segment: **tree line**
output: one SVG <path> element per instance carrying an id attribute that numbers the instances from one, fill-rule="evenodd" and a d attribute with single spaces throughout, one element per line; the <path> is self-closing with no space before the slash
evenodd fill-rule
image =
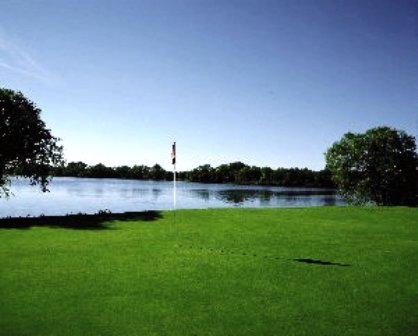
<path id="1" fill-rule="evenodd" d="M 202 165 L 189 171 L 183 171 L 176 173 L 179 180 L 204 183 L 228 183 L 252 185 L 271 185 L 295 187 L 301 186 L 306 187 L 314 187 L 331 188 L 335 186 L 331 180 L 331 175 L 328 170 L 314 171 L 306 168 L 302 169 L 298 168 L 283 168 L 273 169 L 269 167 L 264 167 L 250 166 L 241 162 L 234 162 L 214 167 L 208 164 Z M 146 180 L 173 180 L 173 172 L 167 171 L 158 164 L 151 167 L 143 165 L 108 167 L 101 163 L 94 165 L 88 165 L 83 162 L 73 162 L 53 168 L 52 173 L 53 176 L 85 177 L 98 178 L 116 178 Z"/>
<path id="2" fill-rule="evenodd" d="M 117 178 L 128 179 L 151 180 L 168 180 L 173 178 L 172 172 L 169 172 L 163 169 L 158 163 L 151 167 L 144 165 L 134 165 L 132 168 L 126 165 L 114 167 L 109 167 L 101 163 L 94 165 L 89 165 L 81 161 L 71 162 L 67 164 L 52 168 L 51 175 L 59 177 L 65 176 L 72 177 L 103 178 Z"/>

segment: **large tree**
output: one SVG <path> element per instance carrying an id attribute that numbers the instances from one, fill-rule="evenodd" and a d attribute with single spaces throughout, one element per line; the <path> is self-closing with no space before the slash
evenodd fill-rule
<path id="1" fill-rule="evenodd" d="M 41 110 L 31 101 L 24 96 L 21 92 L 17 92 L 4 88 L 0 88 L 0 195 L 9 195 L 9 175 L 19 175 L 29 178 L 31 185 L 39 185 L 42 191 L 47 191 L 47 186 L 49 182 L 49 176 L 50 168 L 61 163 L 63 159 L 62 152 L 62 147 L 56 143 L 60 140 L 53 136 L 40 117 Z"/>
<path id="2" fill-rule="evenodd" d="M 334 143 L 325 154 L 327 167 L 331 171 L 333 180 L 341 193 L 350 204 L 357 204 L 374 203 L 378 205 L 417 205 L 417 158 L 415 138 L 402 131 L 386 127 L 375 127 L 363 133 L 346 133 L 339 141 Z"/>

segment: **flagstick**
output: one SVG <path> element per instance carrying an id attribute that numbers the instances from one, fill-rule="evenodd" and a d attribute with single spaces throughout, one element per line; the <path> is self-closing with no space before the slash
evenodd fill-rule
<path id="1" fill-rule="evenodd" d="M 172 157 L 173 171 L 173 210 L 176 210 L 176 142 L 174 142 L 172 146 L 172 151 L 171 155 Z"/>
<path id="2" fill-rule="evenodd" d="M 176 209 L 176 165 L 174 162 L 173 179 L 174 179 L 173 182 L 173 207 L 175 211 Z"/>

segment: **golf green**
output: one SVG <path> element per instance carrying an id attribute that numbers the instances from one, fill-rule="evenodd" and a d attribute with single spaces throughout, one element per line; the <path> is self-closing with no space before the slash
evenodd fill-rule
<path id="1" fill-rule="evenodd" d="M 230 335 L 238 336 L 247 335 L 417 335 L 418 325 L 418 209 L 397 207 L 318 207 L 287 209 L 223 209 L 166 211 L 140 217 L 89 223 L 64 223 L 57 219 L 43 219 L 23 225 L 0 224 L 0 335 L 7 335 Z"/>

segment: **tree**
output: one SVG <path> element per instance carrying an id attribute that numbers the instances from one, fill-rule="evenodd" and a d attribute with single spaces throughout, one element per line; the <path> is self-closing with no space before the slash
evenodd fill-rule
<path id="1" fill-rule="evenodd" d="M 148 179 L 150 167 L 143 165 L 134 165 L 131 170 L 132 178 L 137 179 Z"/>
<path id="2" fill-rule="evenodd" d="M 198 167 L 188 172 L 188 179 L 191 181 L 195 182 L 208 183 L 212 182 L 213 177 L 214 173 L 215 170 L 208 164 L 204 164 L 206 165 L 201 165 Z"/>
<path id="3" fill-rule="evenodd" d="M 244 184 L 258 184 L 262 175 L 261 173 L 261 169 L 259 167 L 253 166 L 245 166 L 239 170 L 236 176 L 236 182 L 238 182 Z"/>
<path id="4" fill-rule="evenodd" d="M 131 169 L 129 166 L 125 165 L 121 166 L 119 166 L 114 168 L 115 173 L 116 175 L 116 177 L 121 178 L 127 179 L 131 178 Z"/>
<path id="5" fill-rule="evenodd" d="M 369 130 L 362 134 L 346 133 L 341 140 L 333 144 L 325 154 L 327 167 L 331 172 L 332 178 L 340 192 L 349 203 L 356 204 L 374 203 L 378 205 L 417 205 L 417 159 L 415 138 L 402 131 L 386 127 L 378 127 Z"/>
<path id="6" fill-rule="evenodd" d="M 77 162 L 69 162 L 67 166 L 65 168 L 65 174 L 69 176 L 84 177 L 86 174 L 86 170 L 88 166 L 86 163 L 79 161 Z"/>
<path id="7" fill-rule="evenodd" d="M 115 178 L 116 174 L 114 170 L 110 167 L 108 167 L 101 163 L 88 167 L 87 171 L 87 175 L 88 177 L 97 178 Z"/>
<path id="8" fill-rule="evenodd" d="M 166 172 L 159 164 L 156 164 L 150 169 L 149 174 L 149 178 L 153 180 L 162 180 L 165 178 Z"/>
<path id="9" fill-rule="evenodd" d="M 9 195 L 9 175 L 20 175 L 29 178 L 31 185 L 39 185 L 42 191 L 47 191 L 47 186 L 50 180 L 49 173 L 52 166 L 56 166 L 62 163 L 63 159 L 62 154 L 62 147 L 56 143 L 60 140 L 53 136 L 40 117 L 41 110 L 36 107 L 34 103 L 26 98 L 21 92 L 17 92 L 4 88 L 0 88 L 0 194 Z"/>

